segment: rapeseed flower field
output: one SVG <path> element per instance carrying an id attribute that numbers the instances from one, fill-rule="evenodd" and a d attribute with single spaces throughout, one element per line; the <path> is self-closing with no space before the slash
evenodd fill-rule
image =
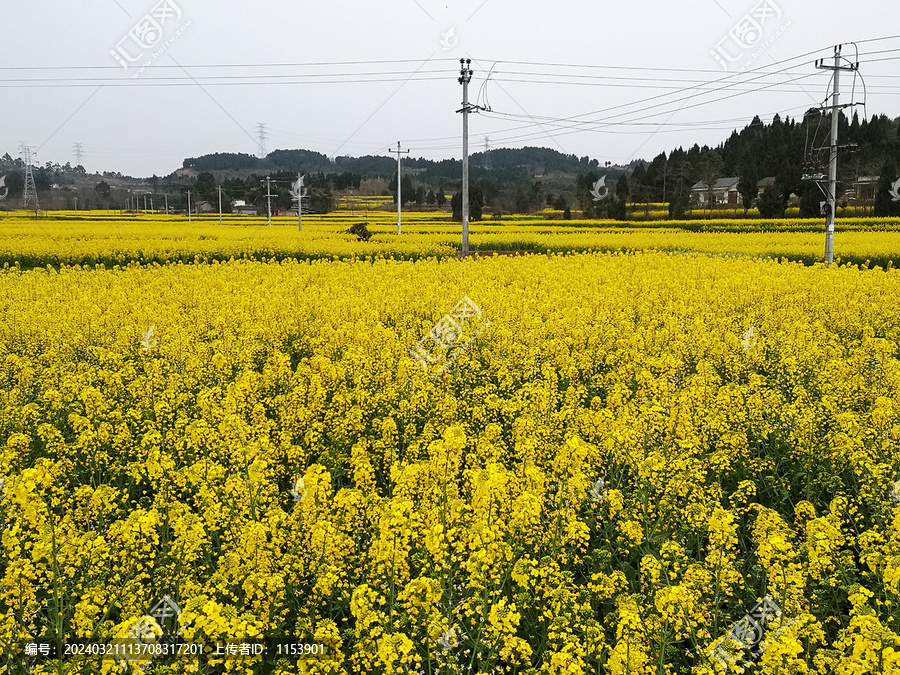
<path id="1" fill-rule="evenodd" d="M 277 217 L 270 228 L 265 218 L 225 217 L 221 226 L 216 215 L 186 223 L 183 216 L 137 216 L 130 218 L 70 214 L 54 218 L 6 217 L 0 234 L 0 264 L 25 269 L 79 265 L 124 266 L 131 262 L 149 263 L 227 261 L 231 259 L 318 259 L 389 258 L 403 260 L 452 257 L 460 250 L 460 226 L 444 214 L 412 212 L 404 215 L 403 234 L 396 234 L 396 214 L 376 210 L 371 212 L 336 212 L 322 216 L 305 216 L 301 232 L 295 217 Z M 825 241 L 821 222 L 799 219 L 750 223 L 738 220 L 696 221 L 665 221 L 646 228 L 615 221 L 553 221 L 520 218 L 470 223 L 470 249 L 476 251 L 524 251 L 540 253 L 659 250 L 677 252 L 690 251 L 742 256 L 782 257 L 811 264 L 822 259 Z M 851 218 L 838 220 L 835 254 L 838 262 L 884 267 L 900 262 L 900 218 Z M 373 236 L 366 242 L 347 232 L 357 222 L 366 222 Z"/>
<path id="2" fill-rule="evenodd" d="M 802 256 L 823 238 L 806 233 L 696 233 L 680 231 L 472 231 L 475 248 L 533 248 L 544 255 L 455 260 L 453 226 L 414 225 L 400 238 L 378 224 L 371 242 L 357 242 L 341 224 L 311 222 L 306 228 L 185 224 L 61 223 L 9 219 L 0 246 L 7 267 L 0 273 L 0 667 L 4 673 L 518 673 L 634 675 L 741 672 L 865 675 L 900 670 L 900 272 L 849 265 L 806 265 L 778 257 Z M 178 605 L 177 628 L 187 642 L 288 636 L 327 648 L 317 658 L 158 658 L 126 662 L 86 655 L 50 659 L 25 654 L 25 644 L 38 638 L 112 640 L 130 635 L 164 597 Z M 836 251 L 879 259 L 898 255 L 898 233 L 845 232 L 836 239 Z"/>

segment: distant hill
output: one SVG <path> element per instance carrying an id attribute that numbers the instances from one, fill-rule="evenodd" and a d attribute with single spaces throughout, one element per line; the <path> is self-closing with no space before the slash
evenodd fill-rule
<path id="1" fill-rule="evenodd" d="M 243 153 L 216 153 L 183 160 L 183 167 L 197 171 L 263 172 L 268 171 L 287 171 L 333 173 L 351 173 L 366 176 L 390 176 L 396 171 L 396 160 L 390 156 L 337 157 L 332 160 L 322 153 L 300 149 L 289 150 L 278 149 L 261 158 Z M 518 149 L 499 148 L 470 155 L 470 165 L 474 171 L 494 171 L 513 175 L 579 174 L 599 167 L 599 160 L 565 154 L 549 148 L 527 147 Z M 458 178 L 460 171 L 460 160 L 431 160 L 420 158 L 404 159 L 404 166 L 425 171 L 430 177 Z"/>

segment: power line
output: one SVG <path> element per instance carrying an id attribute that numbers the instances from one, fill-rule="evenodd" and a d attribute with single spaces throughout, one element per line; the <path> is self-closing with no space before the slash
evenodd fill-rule
<path id="1" fill-rule="evenodd" d="M 375 65 L 420 63 L 422 59 L 360 59 L 358 60 L 263 63 L 192 64 L 184 66 L 193 69 L 218 69 L 255 68 L 267 69 L 286 67 L 309 67 Z M 720 69 L 675 68 L 669 67 L 619 66 L 608 65 L 490 59 L 481 59 L 481 61 L 494 61 L 520 65 L 531 65 L 553 67 L 584 68 L 636 71 L 675 72 L 699 73 L 704 72 L 722 74 Z M 35 70 L 58 70 L 62 71 L 77 70 L 104 70 L 121 72 L 121 67 L 117 65 L 86 65 L 82 66 L 60 65 L 58 66 L 0 66 L 0 71 Z M 858 44 L 863 44 L 893 40 L 900 40 L 900 34 L 894 35 L 848 41 Z M 180 68 L 180 66 L 162 63 L 158 63 L 153 66 L 154 70 Z M 433 59 L 434 63 L 456 63 L 457 59 L 450 57 Z M 784 61 L 801 59 L 828 48 L 822 48 Z M 767 64 L 756 69 L 772 67 Z"/>
<path id="2" fill-rule="evenodd" d="M 548 118 L 547 123 L 556 125 L 561 131 L 550 134 L 555 136 L 566 135 L 583 131 L 600 131 L 606 126 L 622 124 L 613 120 L 623 116 L 660 109 L 639 117 L 632 117 L 628 123 L 647 119 L 672 112 L 672 109 L 662 109 L 675 103 L 697 97 L 688 95 L 685 99 L 677 99 L 660 104 L 614 114 L 608 118 L 599 120 L 581 121 L 577 118 L 596 113 L 588 113 L 567 118 Z M 722 101 L 752 92 L 746 91 L 739 91 L 728 96 L 722 97 L 713 101 L 702 101 L 689 105 L 681 107 L 682 111 Z M 507 142 L 531 140 L 542 135 L 535 132 L 514 137 L 502 139 Z M 767 85 L 752 91 L 757 92 L 764 91 L 776 85 Z M 613 110 L 629 106 L 634 104 L 624 104 L 606 109 Z M 520 117 L 512 113 L 503 113 L 502 116 L 515 118 Z M 815 76 L 811 74 L 796 78 L 798 80 Z M 724 87 L 719 90 L 724 91 L 728 87 Z M 570 122 L 570 125 L 562 123 Z M 650 97 L 654 99 L 661 97 Z M 710 91 L 704 93 L 714 93 Z M 500 113 L 491 113 L 497 115 Z"/>
<path id="3" fill-rule="evenodd" d="M 227 75 L 169 76 L 146 76 L 137 81 L 120 81 L 90 77 L 32 77 L 3 80 L 3 87 L 62 87 L 95 86 L 99 83 L 105 86 L 184 86 L 200 82 L 212 86 L 245 86 L 283 84 L 341 84 L 391 82 L 410 76 L 408 71 L 381 71 L 371 73 L 363 72 L 310 74 L 300 73 L 247 75 L 231 74 Z M 660 86 L 667 84 L 682 84 L 707 85 L 716 82 L 695 78 L 623 75 L 572 74 L 549 71 L 496 70 L 491 74 L 502 75 L 505 81 L 522 81 L 572 85 L 607 86 L 609 81 L 620 82 L 623 87 L 646 88 L 650 85 L 629 84 L 637 82 L 656 83 Z M 416 81 L 438 80 L 447 75 L 447 69 L 418 70 L 414 73 Z M 760 70 L 761 74 L 771 76 L 791 74 L 791 70 L 768 72 Z M 861 55 L 866 56 L 896 52 L 900 50 L 885 50 Z M 689 72 L 695 75 L 710 71 L 694 70 Z M 876 76 L 885 79 L 894 79 L 891 75 Z M 316 78 L 331 78 L 317 83 Z M 539 77 L 551 78 L 547 80 L 535 80 Z"/>
<path id="4" fill-rule="evenodd" d="M 672 93 L 664 93 L 642 99 L 637 101 L 621 104 L 603 109 L 564 118 L 557 118 L 553 121 L 576 121 L 580 118 L 592 115 L 601 114 L 620 109 L 632 107 L 636 105 L 670 97 L 676 93 L 685 93 L 688 99 L 697 97 L 696 88 L 686 87 Z M 739 82 L 734 82 L 712 89 L 704 89 L 700 95 L 720 92 L 735 86 Z M 794 57 L 777 62 L 776 65 L 793 61 L 817 53 L 822 50 L 814 50 L 798 57 Z M 732 74 L 707 83 L 713 85 L 725 82 L 732 79 L 737 74 Z M 741 84 L 748 84 L 766 77 L 772 73 L 765 73 L 752 78 L 747 82 Z M 651 109 L 655 106 L 651 106 L 633 111 L 625 112 L 615 117 Z M 761 91 L 775 85 L 748 90 L 740 93 L 747 93 Z M 685 99 L 677 99 L 659 104 L 664 107 L 673 104 Z M 746 72 L 755 74 L 759 69 Z M 797 80 L 811 76 L 804 75 Z"/>
<path id="5" fill-rule="evenodd" d="M 497 81 L 547 85 L 671 89 L 649 97 L 569 117 L 547 117 L 498 111 L 488 116 L 514 124 L 495 132 L 494 140 L 513 144 L 547 135 L 551 137 L 584 131 L 617 134 L 641 134 L 641 126 L 653 126 L 662 133 L 673 133 L 683 129 L 714 129 L 711 124 L 725 124 L 727 120 L 703 122 L 654 122 L 644 121 L 705 105 L 721 102 L 737 96 L 766 91 L 792 93 L 796 90 L 793 86 L 812 76 L 798 72 L 793 64 L 779 73 L 771 70 L 783 64 L 792 64 L 820 49 L 745 71 L 722 75 L 720 70 L 599 65 L 526 61 L 499 61 L 505 68 L 492 68 L 486 84 L 495 76 Z M 408 80 L 426 81 L 444 79 L 447 68 L 417 69 L 409 77 L 393 79 L 393 75 L 409 73 L 400 69 L 378 72 L 376 76 L 389 76 L 382 80 L 363 77 L 364 72 L 312 72 L 247 75 L 217 75 L 215 69 L 295 68 L 340 70 L 368 64 L 421 64 L 419 59 L 267 64 L 202 64 L 191 68 L 211 69 L 211 73 L 200 78 L 207 78 L 217 86 L 284 85 L 307 83 L 366 83 Z M 0 70 L 36 74 L 84 70 L 119 71 L 119 66 L 92 66 L 26 67 L 6 66 Z M 36 78 L 5 81 L 0 86 L 28 86 L 29 80 L 39 87 L 43 81 L 49 86 L 85 86 L 81 82 L 96 82 L 98 78 Z M 174 76 L 141 78 L 148 86 L 194 86 L 196 81 Z M 425 139 L 424 149 L 444 149 L 457 146 L 449 144 L 450 136 Z M 900 39 L 900 35 L 858 40 L 859 45 Z M 892 54 L 900 49 L 883 49 L 864 53 L 860 58 Z M 269 132 L 265 125 L 259 124 L 265 136 L 256 135 L 257 145 L 264 144 Z M 699 75 L 713 72 L 722 77 L 708 81 L 702 80 Z M 132 86 L 135 82 L 116 83 L 102 79 L 111 86 Z M 157 64 L 153 70 L 162 71 L 178 66 Z M 870 87 L 885 92 L 894 92 L 895 86 Z M 542 123 L 551 128 L 551 134 L 536 131 Z M 436 59 L 430 63 L 440 66 L 455 59 Z M 865 62 L 900 60 L 900 56 Z M 690 102 L 690 105 L 676 107 L 679 102 Z M 728 96 L 715 96 L 726 91 Z"/>
<path id="6" fill-rule="evenodd" d="M 640 103 L 648 102 L 671 97 L 674 93 L 668 93 L 610 107 L 605 109 L 563 118 L 543 117 L 537 115 L 494 112 L 492 116 L 497 119 L 503 118 L 527 120 L 528 123 L 504 129 L 497 133 L 509 134 L 515 131 L 529 129 L 546 121 L 570 133 L 581 131 L 597 131 L 596 126 L 608 127 L 613 123 L 617 126 L 637 126 L 641 122 L 621 121 L 612 122 L 613 119 L 641 112 L 660 109 L 657 113 L 638 118 L 640 120 L 673 112 L 668 106 L 683 101 L 695 99 L 698 95 L 694 88 L 684 88 L 678 91 L 686 94 L 684 98 L 665 101 L 658 104 L 615 114 L 611 118 L 599 120 L 579 120 L 580 117 L 619 110 L 625 108 L 632 108 Z M 529 141 L 544 135 L 544 131 L 504 137 L 503 142 Z M 770 91 L 785 82 L 775 82 L 762 87 L 740 90 L 731 96 L 768 90 Z M 711 90 L 704 90 L 700 95 L 733 89 L 737 81 Z M 792 82 L 814 76 L 814 74 L 804 74 L 790 81 Z M 434 140 L 448 140 L 453 137 L 441 137 L 434 139 L 417 139 L 423 142 Z M 713 101 L 702 101 L 686 108 L 691 108 L 711 103 Z M 432 149 L 448 149 L 454 146 L 428 146 Z M 751 81 L 761 80 L 770 73 L 756 76 Z M 735 75 L 731 75 L 718 79 L 719 82 L 731 79 Z M 795 57 L 778 63 L 783 63 L 802 57 Z M 648 124 L 653 126 L 664 125 L 656 122 Z M 630 133 L 628 132 L 607 132 L 611 133 Z"/>
<path id="7" fill-rule="evenodd" d="M 187 64 L 183 67 L 194 69 L 207 68 L 221 68 L 225 69 L 244 68 L 262 68 L 269 69 L 279 67 L 307 67 L 357 65 L 369 65 L 419 63 L 422 59 L 395 59 L 391 60 L 359 60 L 324 62 L 255 63 L 209 64 Z M 0 71 L 7 70 L 109 70 L 122 71 L 120 66 L 105 65 L 101 66 L 0 66 Z M 162 63 L 154 65 L 154 69 L 181 68 L 178 66 Z M 443 58 L 441 59 L 433 59 L 434 62 L 455 62 L 456 58 Z"/>
<path id="8" fill-rule="evenodd" d="M 617 126 L 627 127 L 654 126 L 666 126 L 696 128 L 707 130 L 716 130 L 724 127 L 717 127 L 712 125 L 727 124 L 738 124 L 743 123 L 747 126 L 747 116 L 735 118 L 698 121 L 676 122 L 620 122 Z M 430 150 L 438 150 L 453 149 L 458 147 L 456 142 L 457 136 L 445 136 L 410 139 L 423 149 Z M 784 114 L 808 109 L 809 106 L 803 105 L 790 108 L 764 112 L 754 115 L 755 117 L 766 118 L 776 114 Z M 493 133 L 501 133 L 530 127 L 535 125 L 521 125 L 500 130 Z M 645 133 L 643 132 L 623 132 L 606 130 L 605 133 Z M 388 150 L 387 146 L 375 151 L 375 155 Z M 441 141 L 447 141 L 447 143 L 433 144 Z M 671 131 L 681 131 L 684 129 L 678 128 Z"/>
<path id="9" fill-rule="evenodd" d="M 407 71 L 363 73 L 358 72 L 309 74 L 300 73 L 247 75 L 200 75 L 196 77 L 163 76 L 157 77 L 149 76 L 136 80 L 121 81 L 113 79 L 58 77 L 34 77 L 3 80 L 0 87 L 11 88 L 70 88 L 103 86 L 108 87 L 189 87 L 201 84 L 212 86 L 286 86 L 306 84 L 365 84 L 416 81 L 422 82 L 443 80 L 446 76 L 446 70 L 425 70 L 409 75 Z M 499 81 L 568 86 L 609 86 L 609 81 L 619 82 L 616 86 L 622 88 L 661 88 L 668 84 L 692 84 L 702 87 L 715 83 L 697 79 L 553 73 L 508 70 L 497 72 Z M 688 72 L 695 75 L 712 71 L 698 69 L 635 69 L 644 72 Z M 793 71 L 769 72 L 759 69 L 743 73 L 758 72 L 767 76 L 785 74 Z M 899 56 L 881 59 L 867 59 L 869 63 L 898 60 Z M 893 53 L 899 50 L 885 50 L 863 55 L 867 56 L 884 53 Z M 627 67 L 601 66 L 611 70 L 627 70 Z M 871 75 L 885 79 L 896 79 L 889 75 Z M 895 87 L 884 87 L 893 94 Z M 590 66 L 570 66 L 574 68 L 590 68 Z"/>

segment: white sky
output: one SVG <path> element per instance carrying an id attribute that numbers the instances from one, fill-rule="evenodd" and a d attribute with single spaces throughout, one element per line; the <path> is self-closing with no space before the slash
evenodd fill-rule
<path id="1" fill-rule="evenodd" d="M 143 35 L 145 50 L 128 34 L 149 12 L 159 14 L 159 0 L 31 0 L 24 2 L 0 2 L 0 153 L 17 154 L 20 141 L 38 148 L 37 162 L 74 162 L 73 144 L 81 142 L 87 171 L 115 170 L 132 175 L 169 174 L 188 157 L 214 152 L 257 152 L 256 124 L 268 125 L 267 149 L 305 148 L 331 155 L 383 154 L 400 139 L 413 157 L 445 158 L 461 156 L 459 57 L 472 58 L 471 100 L 476 100 L 493 65 L 495 73 L 484 89 L 493 114 L 470 117 L 471 151 L 481 150 L 488 135 L 491 147 L 543 146 L 615 163 L 653 156 L 678 145 L 717 144 L 758 114 L 768 121 L 775 112 L 794 117 L 824 101 L 831 74 L 814 69 L 814 58 L 830 56 L 834 44 L 900 35 L 900 16 L 895 3 L 879 0 L 836 1 L 760 0 L 708 0 L 527 3 L 508 0 L 468 0 L 450 3 L 431 0 L 326 0 L 321 2 L 172 0 L 159 43 L 153 33 Z M 868 113 L 900 116 L 900 38 L 861 43 L 861 71 L 868 87 Z M 168 40 L 169 46 L 141 73 L 135 63 L 126 71 L 109 52 L 146 60 Z M 762 35 L 732 30 L 749 14 L 755 15 Z M 726 72 L 712 54 L 718 46 L 720 59 L 741 57 Z M 845 75 L 845 102 L 853 76 Z M 755 73 L 738 73 L 745 61 Z M 843 52 L 855 61 L 852 45 Z"/>

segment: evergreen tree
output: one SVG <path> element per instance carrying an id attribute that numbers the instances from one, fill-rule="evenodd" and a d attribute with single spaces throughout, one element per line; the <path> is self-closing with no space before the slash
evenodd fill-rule
<path id="1" fill-rule="evenodd" d="M 632 192 L 630 183 L 628 177 L 623 175 L 617 182 L 615 192 L 617 198 L 626 202 L 630 201 Z"/>
<path id="2" fill-rule="evenodd" d="M 758 209 L 761 216 L 765 218 L 783 218 L 788 201 L 776 184 L 763 191 L 758 200 Z"/>
<path id="3" fill-rule="evenodd" d="M 484 200 L 483 191 L 478 186 L 469 185 L 469 221 L 479 221 L 482 215 L 482 211 L 484 207 Z M 462 218 L 462 199 L 461 192 L 457 192 L 452 196 L 451 201 L 452 219 L 461 222 Z"/>
<path id="4" fill-rule="evenodd" d="M 599 179 L 598 175 L 593 171 L 586 174 L 579 174 L 576 180 L 575 193 L 575 202 L 583 214 L 583 218 L 593 218 L 600 205 L 595 201 L 592 192 L 593 187 Z"/>
<path id="5" fill-rule="evenodd" d="M 741 196 L 745 213 L 752 207 L 758 193 L 758 184 L 759 180 L 757 171 L 755 166 L 748 160 L 744 162 L 744 167 L 740 174 L 737 188 Z"/>

